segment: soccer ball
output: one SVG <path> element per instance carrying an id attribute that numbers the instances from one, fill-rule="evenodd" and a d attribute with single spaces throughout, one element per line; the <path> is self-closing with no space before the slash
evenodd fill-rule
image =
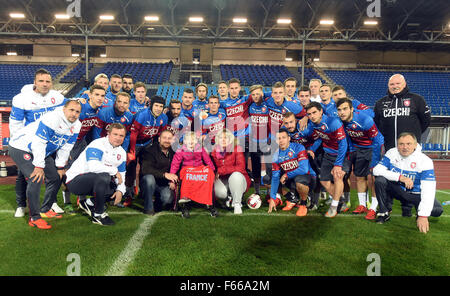
<path id="1" fill-rule="evenodd" d="M 256 209 L 260 208 L 260 207 L 262 203 L 261 197 L 257 194 L 252 194 L 248 197 L 247 202 L 247 206 L 251 209 Z"/>

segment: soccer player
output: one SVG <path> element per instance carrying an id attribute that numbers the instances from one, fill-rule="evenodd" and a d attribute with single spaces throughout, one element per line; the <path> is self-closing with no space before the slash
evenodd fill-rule
<path id="1" fill-rule="evenodd" d="M 193 128 L 196 119 L 199 113 L 199 110 L 195 107 L 193 105 L 194 98 L 194 94 L 193 90 L 189 88 L 185 88 L 182 97 L 182 104 L 181 115 L 185 116 L 190 122 L 190 123 Z"/>
<path id="2" fill-rule="evenodd" d="M 224 101 L 224 100 L 228 99 L 229 96 L 228 87 L 227 83 L 224 81 L 222 80 L 218 82 L 218 85 L 217 90 L 220 100 L 220 101 Z"/>
<path id="3" fill-rule="evenodd" d="M 374 117 L 374 113 L 372 109 L 371 109 L 367 106 L 356 99 L 352 99 L 352 104 L 355 111 L 362 111 L 366 113 L 373 118 Z M 348 98 L 347 94 L 344 87 L 340 85 L 336 86 L 332 89 L 332 97 L 336 104 L 340 98 Z"/>
<path id="4" fill-rule="evenodd" d="M 297 96 L 298 100 L 304 109 L 311 101 L 311 91 L 308 86 L 303 86 L 301 87 L 300 87 L 297 93 Z"/>
<path id="5" fill-rule="evenodd" d="M 81 153 L 85 148 L 92 140 L 92 129 L 96 124 L 96 120 L 98 111 L 102 105 L 104 101 L 105 97 L 105 88 L 95 84 L 90 87 L 89 102 L 80 104 L 82 106 L 79 118 L 81 124 L 81 128 L 76 141 L 73 148 L 70 153 L 68 168 L 78 158 Z M 71 204 L 70 193 L 66 188 L 62 192 L 64 203 L 64 211 L 70 214 L 74 214 L 74 210 Z M 63 185 L 65 182 L 63 180 Z"/>
<path id="6" fill-rule="evenodd" d="M 207 97 L 208 89 L 207 85 L 203 83 L 199 83 L 196 87 L 195 90 L 195 94 L 196 92 L 197 99 L 194 100 L 193 105 L 196 108 L 200 111 L 207 111 L 208 113 L 208 102 Z"/>
<path id="7" fill-rule="evenodd" d="M 332 99 L 331 86 L 327 84 L 325 84 L 320 87 L 320 94 L 321 102 L 323 109 L 323 113 L 328 116 L 334 117 L 338 117 L 337 113 L 336 104 L 334 100 Z"/>
<path id="8" fill-rule="evenodd" d="M 321 97 L 319 92 L 322 85 L 322 83 L 320 79 L 311 79 L 309 83 L 309 87 L 311 91 L 311 101 L 314 102 L 321 102 Z"/>
<path id="9" fill-rule="evenodd" d="M 168 121 L 167 115 L 163 113 L 164 105 L 165 101 L 164 98 L 157 96 L 152 97 L 150 106 L 137 114 L 131 126 L 129 151 L 127 155 L 127 174 L 128 176 L 126 180 L 127 192 L 127 198 L 131 196 L 132 188 L 136 175 L 136 159 L 140 158 L 141 152 L 145 146 L 151 143 L 155 137 L 159 136 L 162 130 L 166 128 Z M 132 201 L 128 198 L 126 205 L 128 205 Z"/>
<path id="10" fill-rule="evenodd" d="M 111 107 L 103 108 L 97 113 L 96 124 L 93 128 L 93 139 L 97 139 L 106 136 L 108 130 L 108 126 L 113 123 L 120 123 L 124 125 L 129 132 L 132 123 L 133 115 L 128 110 L 130 102 L 130 95 L 124 92 L 119 92 L 113 106 Z M 122 145 L 125 150 L 127 150 L 129 146 L 129 134 L 128 132 Z"/>
<path id="11" fill-rule="evenodd" d="M 131 98 L 129 110 L 132 114 L 135 114 L 142 110 L 146 108 L 146 98 L 147 90 L 145 84 L 142 82 L 136 82 L 134 85 L 134 98 Z"/>
<path id="12" fill-rule="evenodd" d="M 176 99 L 172 99 L 169 104 L 169 112 L 167 113 L 168 121 L 167 129 L 171 130 L 173 135 L 173 145 L 172 147 L 175 152 L 178 149 L 180 144 L 182 141 L 184 133 L 191 130 L 191 123 L 182 113 L 182 103 Z"/>
<path id="13" fill-rule="evenodd" d="M 113 106 L 114 103 L 118 94 L 122 91 L 122 80 L 121 76 L 117 74 L 113 74 L 110 79 L 110 87 L 109 91 L 106 92 L 104 107 L 109 107 Z"/>
<path id="14" fill-rule="evenodd" d="M 135 98 L 134 89 L 134 87 L 133 78 L 131 74 L 125 74 L 123 75 L 122 76 L 122 91 L 123 91 L 129 94 L 132 100 Z"/>
<path id="15" fill-rule="evenodd" d="M 63 95 L 52 89 L 53 84 L 50 72 L 44 69 L 39 69 L 35 72 L 35 76 L 33 84 L 24 86 L 20 93 L 13 98 L 11 111 L 9 119 L 9 129 L 11 138 L 26 126 L 31 123 L 36 121 L 44 114 L 64 105 L 66 101 Z M 27 182 L 19 169 L 16 181 L 16 196 L 17 208 L 14 217 L 24 217 L 26 206 L 26 190 Z M 56 204 L 51 207 L 59 213 L 65 212 Z"/>
<path id="16" fill-rule="evenodd" d="M 348 146 L 347 140 L 342 122 L 336 117 L 330 117 L 324 114 L 322 105 L 316 102 L 312 102 L 306 107 L 307 115 L 310 121 L 307 128 L 304 132 L 306 137 L 310 136 L 315 132 L 322 140 L 322 144 L 324 153 L 320 169 L 320 181 L 332 198 L 330 207 L 325 216 L 331 218 L 336 216 L 340 198 L 343 192 L 343 179 L 345 175 L 350 170 L 349 163 L 345 161 L 345 158 Z"/>
<path id="17" fill-rule="evenodd" d="M 103 73 L 99 73 L 101 74 L 96 75 L 94 79 L 94 85 L 98 85 L 104 88 L 106 92 L 108 92 L 110 88 L 109 85 L 109 79 L 107 75 Z M 80 97 L 88 101 L 89 99 L 90 90 L 89 89 L 85 91 Z"/>
<path id="18" fill-rule="evenodd" d="M 366 205 L 367 178 L 372 178 L 370 171 L 377 164 L 381 158 L 381 150 L 384 143 L 384 138 L 378 130 L 372 118 L 366 112 L 354 112 L 351 99 L 343 98 L 338 101 L 337 105 L 338 115 L 343 123 L 346 134 L 349 138 L 355 151 L 350 153 L 350 158 L 355 176 L 359 202 L 359 206 L 353 211 L 353 214 L 360 214 L 368 212 L 365 219 L 372 220 L 376 218 L 377 201 L 375 195 L 373 194 L 371 206 L 369 211 L 367 210 Z"/>
<path id="19" fill-rule="evenodd" d="M 263 99 L 264 94 L 262 85 L 254 85 L 249 88 L 253 102 L 249 108 L 250 123 L 249 144 L 249 148 L 252 167 L 252 176 L 254 180 L 254 184 L 255 194 L 261 195 L 260 194 L 262 163 L 265 163 L 266 179 L 271 177 L 270 143 L 269 142 L 270 138 L 269 117 L 269 110 Z"/>
<path id="20" fill-rule="evenodd" d="M 296 91 L 297 85 L 297 80 L 293 77 L 289 77 L 284 81 L 285 93 L 288 98 L 290 100 L 298 102 L 298 99 Z"/>
<path id="21" fill-rule="evenodd" d="M 309 189 L 314 187 L 312 176 L 316 175 L 309 165 L 307 153 L 303 145 L 290 142 L 290 137 L 288 131 L 283 128 L 277 132 L 276 137 L 279 148 L 274 154 L 272 164 L 272 173 L 271 188 L 268 213 L 272 213 L 272 210 L 276 210 L 277 202 L 276 196 L 279 184 L 286 185 L 294 193 L 294 197 L 286 201 L 286 206 L 282 209 L 287 211 L 292 209 L 297 203 L 300 198 L 300 203 L 296 215 L 301 217 L 307 215 L 307 209 L 306 205 Z"/>
<path id="22" fill-rule="evenodd" d="M 411 203 L 417 208 L 417 216 L 416 223 L 420 232 L 427 233 L 429 230 L 428 216 L 439 217 L 443 212 L 442 206 L 435 197 L 436 189 L 436 182 L 434 170 L 433 161 L 421 151 L 421 146 L 417 144 L 417 139 L 414 133 L 410 132 L 405 132 L 400 134 L 397 140 L 397 146 L 387 151 L 380 163 L 376 165 L 373 171 L 375 178 L 375 188 L 379 206 L 378 216 L 376 222 L 380 224 L 387 222 L 390 218 L 393 200 L 395 198 L 406 203 Z"/>
<path id="23" fill-rule="evenodd" d="M 67 186 L 70 191 L 77 195 L 84 196 L 89 195 L 95 197 L 88 199 L 80 199 L 80 208 L 88 214 L 91 218 L 93 223 L 106 226 L 115 224 L 105 211 L 105 202 L 110 199 L 114 200 L 115 205 L 119 204 L 125 192 L 124 180 L 126 176 L 126 152 L 121 146 L 125 138 L 127 131 L 125 127 L 118 123 L 113 123 L 108 126 L 108 131 L 106 136 L 92 141 L 81 154 L 66 173 L 67 179 Z"/>
<path id="24" fill-rule="evenodd" d="M 206 148 L 207 151 L 212 151 L 212 147 L 214 146 L 217 133 L 225 128 L 226 120 L 226 114 L 224 110 L 220 108 L 220 101 L 219 97 L 213 95 L 208 98 L 208 107 L 209 111 L 206 115 L 206 118 L 200 118 L 202 126 L 202 134 L 203 144 Z"/>
<path id="25" fill-rule="evenodd" d="M 26 194 L 30 211 L 30 216 L 29 225 L 41 229 L 49 229 L 52 227 L 40 218 L 61 218 L 62 216 L 51 210 L 52 204 L 56 201 L 56 197 L 61 184 L 61 179 L 65 173 L 65 166 L 72 148 L 76 140 L 81 127 L 81 124 L 78 119 L 82 107 L 78 101 L 72 100 L 65 103 L 64 107 L 59 108 L 45 114 L 38 120 L 28 125 L 24 128 L 14 134 L 9 144 L 9 153 L 16 164 L 27 180 Z M 46 186 L 43 204 L 40 207 L 40 190 L 41 184 L 45 177 Z"/>

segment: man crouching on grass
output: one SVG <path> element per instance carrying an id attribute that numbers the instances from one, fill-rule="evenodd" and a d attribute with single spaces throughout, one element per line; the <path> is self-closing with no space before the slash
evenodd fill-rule
<path id="1" fill-rule="evenodd" d="M 417 210 L 417 226 L 420 232 L 427 233 L 429 230 L 428 216 L 439 217 L 443 211 L 442 205 L 435 199 L 436 188 L 436 184 L 433 161 L 421 151 L 421 146 L 417 144 L 417 139 L 413 133 L 405 132 L 400 134 L 397 140 L 397 147 L 391 148 L 384 156 L 379 164 L 374 167 L 373 174 L 375 177 L 375 187 L 379 208 L 378 216 L 376 220 L 377 224 L 383 224 L 389 220 L 392 203 L 394 197 L 403 202 L 413 203 Z"/>
<path id="2" fill-rule="evenodd" d="M 66 183 L 68 188 L 71 193 L 82 196 L 85 195 L 94 196 L 95 198 L 80 200 L 79 207 L 91 217 L 93 223 L 101 225 L 113 225 L 114 222 L 105 211 L 105 202 L 109 199 L 113 199 L 115 205 L 120 202 L 126 189 L 124 182 L 126 171 L 126 152 L 121 146 L 125 138 L 127 132 L 125 126 L 119 123 L 114 123 L 109 126 L 107 136 L 92 141 L 81 154 L 66 173 L 67 179 Z"/>

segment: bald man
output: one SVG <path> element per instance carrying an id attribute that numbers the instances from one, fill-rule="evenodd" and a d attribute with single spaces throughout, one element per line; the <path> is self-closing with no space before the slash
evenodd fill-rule
<path id="1" fill-rule="evenodd" d="M 431 118 L 431 111 L 423 97 L 417 94 L 410 92 L 405 79 L 402 74 L 396 74 L 390 77 L 388 84 L 388 91 L 387 95 L 377 101 L 374 108 L 375 117 L 374 118 L 375 123 L 384 137 L 385 152 L 397 146 L 397 141 L 398 135 L 407 132 L 413 133 L 419 142 L 422 134 L 427 129 L 430 124 Z M 411 217 L 412 204 L 405 201 L 401 201 L 402 205 L 402 216 Z"/>
<path id="2" fill-rule="evenodd" d="M 385 141 L 385 151 L 397 146 L 396 140 L 398 135 L 404 132 L 411 132 L 420 140 L 423 132 L 427 129 L 430 124 L 431 118 L 431 111 L 423 97 L 417 94 L 410 92 L 405 79 L 402 74 L 396 74 L 390 77 L 388 84 L 388 91 L 387 95 L 377 101 L 374 108 L 375 115 L 374 120 L 379 130 L 383 134 Z"/>

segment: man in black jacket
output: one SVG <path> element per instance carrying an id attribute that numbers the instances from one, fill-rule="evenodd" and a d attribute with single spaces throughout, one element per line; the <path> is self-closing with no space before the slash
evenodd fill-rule
<path id="1" fill-rule="evenodd" d="M 431 118 L 431 111 L 423 97 L 417 94 L 410 92 L 406 84 L 405 78 L 401 74 L 396 74 L 390 77 L 388 84 L 388 94 L 376 102 L 374 109 L 375 116 L 374 121 L 385 140 L 384 144 L 386 152 L 392 148 L 396 147 L 396 140 L 399 134 L 406 132 L 410 132 L 414 133 L 417 139 L 421 139 L 422 133 L 427 129 L 430 124 Z"/>
<path id="2" fill-rule="evenodd" d="M 384 137 L 384 147 L 386 151 L 397 146 L 397 139 L 400 134 L 406 132 L 410 132 L 414 134 L 419 141 L 423 132 L 429 127 L 431 120 L 431 111 L 423 97 L 417 94 L 410 92 L 405 79 L 402 74 L 396 74 L 390 77 L 388 84 L 388 94 L 376 102 L 374 109 L 375 116 L 373 120 Z M 402 215 L 407 217 L 411 216 L 412 204 L 402 203 Z"/>
<path id="3" fill-rule="evenodd" d="M 150 215 L 155 215 L 155 208 L 159 211 L 165 208 L 173 202 L 173 196 L 172 191 L 176 188 L 171 188 L 170 181 L 177 182 L 178 178 L 176 174 L 170 174 L 169 172 L 174 153 L 171 147 L 173 140 L 173 133 L 169 130 L 163 130 L 160 135 L 157 142 L 155 140 L 152 145 L 146 146 L 142 154 L 142 161 L 140 175 L 140 184 L 141 196 L 144 200 L 144 213 Z M 155 197 L 155 207 L 153 202 L 153 197 L 155 193 L 159 193 Z"/>

